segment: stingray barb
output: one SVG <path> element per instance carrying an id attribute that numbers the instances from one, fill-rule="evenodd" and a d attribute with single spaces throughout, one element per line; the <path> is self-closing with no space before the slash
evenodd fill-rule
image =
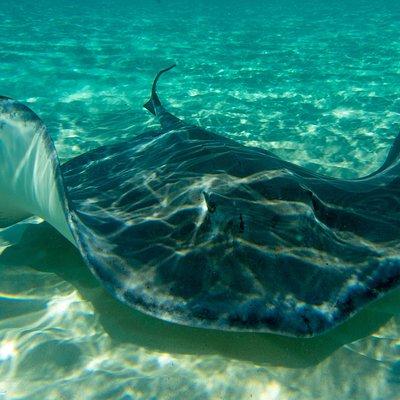
<path id="1" fill-rule="evenodd" d="M 166 110 L 157 94 L 157 81 L 172 66 L 158 73 L 152 87 L 151 98 L 144 106 L 160 120 L 161 129 L 136 135 L 122 143 L 103 146 L 60 164 L 52 141 L 42 121 L 32 110 L 17 101 L 4 97 L 0 97 L 0 226 L 8 226 L 33 215 L 41 216 L 76 246 L 89 269 L 116 298 L 138 310 L 164 320 L 190 326 L 228 331 L 267 332 L 296 337 L 310 337 L 326 332 L 341 324 L 367 305 L 400 285 L 400 244 L 399 137 L 394 143 L 384 164 L 373 174 L 354 180 L 343 180 L 322 175 L 284 160 L 264 149 L 249 147 L 185 122 Z"/>

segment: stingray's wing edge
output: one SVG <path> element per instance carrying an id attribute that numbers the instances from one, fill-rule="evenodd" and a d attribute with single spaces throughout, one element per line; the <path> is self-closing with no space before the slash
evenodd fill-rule
<path id="1" fill-rule="evenodd" d="M 399 163 L 400 159 L 400 132 L 399 132 L 391 146 L 387 156 L 384 162 L 381 167 L 372 173 L 365 177 L 363 178 L 369 178 L 387 170 L 393 166 Z"/>
<path id="2" fill-rule="evenodd" d="M 19 102 L 4 96 L 0 96 L 0 227 L 6 227 L 34 215 L 40 216 L 52 225 L 71 242 L 75 245 L 75 241 L 70 225 L 68 203 L 57 153 L 52 140 L 43 122 L 30 108 Z"/>

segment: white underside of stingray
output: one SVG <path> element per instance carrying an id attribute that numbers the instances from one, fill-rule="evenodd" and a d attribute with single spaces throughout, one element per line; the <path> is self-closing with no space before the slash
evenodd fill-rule
<path id="1" fill-rule="evenodd" d="M 0 103 L 0 193 L 0 227 L 8 226 L 34 215 L 39 216 L 48 222 L 72 243 L 76 244 L 71 232 L 66 201 L 58 157 L 53 144 L 41 120 L 32 113 L 29 109 L 10 99 L 3 99 Z"/>

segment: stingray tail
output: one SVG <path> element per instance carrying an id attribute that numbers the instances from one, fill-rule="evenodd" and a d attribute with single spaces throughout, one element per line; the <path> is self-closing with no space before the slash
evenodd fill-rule
<path id="1" fill-rule="evenodd" d="M 153 82 L 150 99 L 144 104 L 144 108 L 145 108 L 151 113 L 156 116 L 157 114 L 157 108 L 161 107 L 161 103 L 158 96 L 157 91 L 157 85 L 158 81 L 162 74 L 170 70 L 176 66 L 176 64 L 172 64 L 172 65 L 158 72 Z"/>
<path id="2" fill-rule="evenodd" d="M 154 108 L 152 99 L 148 100 L 143 106 L 145 108 L 151 113 L 154 115 L 156 115 L 155 109 Z"/>

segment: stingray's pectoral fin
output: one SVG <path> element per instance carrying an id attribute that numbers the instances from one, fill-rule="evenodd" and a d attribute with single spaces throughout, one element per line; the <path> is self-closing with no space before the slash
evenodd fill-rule
<path id="1" fill-rule="evenodd" d="M 381 168 L 382 170 L 387 168 L 396 163 L 400 160 L 400 131 L 392 144 L 392 145 L 385 161 Z"/>
<path id="2" fill-rule="evenodd" d="M 0 227 L 7 227 L 34 215 L 41 217 L 51 224 L 71 242 L 75 243 L 67 218 L 67 200 L 65 196 L 60 168 L 56 151 L 43 123 L 35 113 L 23 104 L 0 95 Z"/>
<path id="3" fill-rule="evenodd" d="M 371 174 L 367 176 L 367 178 L 371 177 L 388 169 L 394 165 L 399 163 L 400 159 L 400 132 L 399 132 L 393 143 L 383 164 L 380 168 Z"/>

